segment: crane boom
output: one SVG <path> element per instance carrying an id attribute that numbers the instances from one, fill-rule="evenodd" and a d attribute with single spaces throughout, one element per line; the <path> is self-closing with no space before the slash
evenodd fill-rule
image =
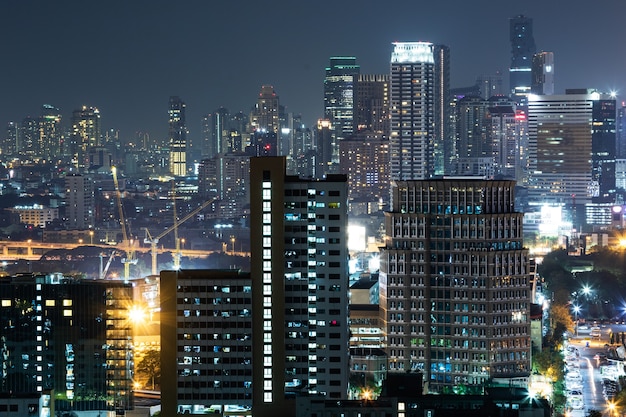
<path id="1" fill-rule="evenodd" d="M 128 236 L 126 229 L 126 224 L 124 216 L 123 208 L 121 200 L 121 195 L 117 175 L 117 171 L 116 167 L 112 167 L 112 173 L 116 194 L 117 203 L 119 212 L 120 222 L 121 227 L 123 236 L 123 244 L 126 248 L 126 258 L 122 259 L 122 263 L 124 264 L 124 278 L 127 282 L 130 277 L 130 264 L 136 264 L 137 262 L 134 256 L 134 250 Z"/>
<path id="2" fill-rule="evenodd" d="M 157 245 L 160 239 L 172 231 L 176 229 L 181 224 L 185 222 L 194 216 L 202 210 L 218 199 L 214 198 L 204 202 L 198 207 L 189 213 L 179 220 L 174 222 L 174 224 L 155 237 L 152 237 L 148 229 L 149 228 L 145 228 L 146 236 L 143 242 L 151 245 L 152 269 L 152 275 L 157 275 Z"/>

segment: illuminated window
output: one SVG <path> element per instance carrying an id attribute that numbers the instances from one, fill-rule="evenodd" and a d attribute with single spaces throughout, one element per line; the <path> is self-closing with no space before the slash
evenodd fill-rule
<path id="1" fill-rule="evenodd" d="M 11 305 L 11 300 L 2 300 L 2 307 L 10 307 Z"/>
<path id="2" fill-rule="evenodd" d="M 63 306 L 72 306 L 72 300 L 63 300 Z"/>
<path id="3" fill-rule="evenodd" d="M 272 392 L 264 392 L 264 402 L 272 402 Z"/>
<path id="4" fill-rule="evenodd" d="M 66 309 L 64 310 L 63 311 L 63 316 L 68 317 L 73 315 L 72 312 L 72 310 Z"/>
<path id="5" fill-rule="evenodd" d="M 51 307 L 55 306 L 55 300 L 47 300 L 46 299 L 45 304 L 47 307 Z"/>
<path id="6" fill-rule="evenodd" d="M 272 381 L 270 380 L 265 380 L 264 383 L 264 389 L 267 390 L 271 390 L 272 388 Z"/>

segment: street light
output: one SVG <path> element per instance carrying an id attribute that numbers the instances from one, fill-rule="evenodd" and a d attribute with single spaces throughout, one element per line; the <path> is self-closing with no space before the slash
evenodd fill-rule
<path id="1" fill-rule="evenodd" d="M 232 253 L 234 256 L 235 252 L 235 236 L 231 235 L 230 238 L 230 239 L 232 246 Z"/>
<path id="2" fill-rule="evenodd" d="M 93 245 L 93 241 L 94 231 L 90 230 L 92 231 L 89 231 L 90 239 L 90 244 Z"/>
<path id="3" fill-rule="evenodd" d="M 573 310 L 575 314 L 575 321 L 576 335 L 578 338 L 578 315 L 580 311 L 580 306 L 576 305 L 574 305 L 573 308 Z"/>
<path id="4" fill-rule="evenodd" d="M 586 296 L 588 297 L 591 293 L 591 289 L 588 285 L 584 285 L 582 288 L 582 293 Z"/>

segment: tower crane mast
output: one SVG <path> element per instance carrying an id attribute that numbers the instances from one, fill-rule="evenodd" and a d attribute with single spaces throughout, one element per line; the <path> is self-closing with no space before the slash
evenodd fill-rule
<path id="1" fill-rule="evenodd" d="M 179 225 L 185 222 L 194 216 L 202 210 L 214 202 L 217 198 L 213 198 L 204 202 L 198 207 L 179 220 L 175 217 L 174 224 L 155 237 L 150 234 L 148 228 L 144 228 L 146 235 L 144 241 L 145 244 L 150 244 L 151 248 L 152 266 L 152 275 L 157 275 L 157 247 L 159 240 L 172 231 L 176 231 L 176 240 L 175 244 L 177 253 L 174 254 L 174 269 L 180 269 L 180 243 L 178 239 L 177 229 Z"/>
<path id="2" fill-rule="evenodd" d="M 121 194 L 118 181 L 116 167 L 112 167 L 112 173 L 115 189 L 120 222 L 123 238 L 123 245 L 126 249 L 126 258 L 121 259 L 124 266 L 124 278 L 127 282 L 130 277 L 130 264 L 136 264 L 137 260 L 134 253 L 133 243 L 128 236 L 121 198 Z"/>

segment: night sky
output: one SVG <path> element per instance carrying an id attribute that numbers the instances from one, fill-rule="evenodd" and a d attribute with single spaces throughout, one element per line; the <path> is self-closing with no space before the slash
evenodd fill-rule
<path id="1" fill-rule="evenodd" d="M 332 55 L 355 55 L 363 73 L 388 73 L 392 41 L 427 41 L 449 45 L 451 52 L 451 87 L 471 86 L 479 75 L 504 71 L 504 86 L 508 86 L 508 68 L 510 61 L 509 18 L 521 13 L 534 19 L 534 36 L 538 51 L 547 50 L 555 53 L 556 93 L 562 93 L 567 88 L 595 88 L 605 92 L 617 89 L 619 100 L 626 96 L 626 1 L 622 0 L 441 0 L 363 1 L 343 0 L 193 0 L 145 0 L 57 1 L 1 0 L 0 5 L 0 122 L 3 136 L 6 122 L 39 115 L 42 103 L 59 106 L 66 125 L 73 110 L 83 105 L 99 107 L 104 128 L 118 128 L 123 138 L 132 138 L 136 131 L 148 131 L 153 138 L 167 137 L 167 111 L 169 95 L 179 95 L 187 104 L 187 123 L 192 135 L 200 135 L 201 116 L 223 105 L 232 112 L 251 110 L 262 84 L 272 84 L 288 111 L 301 114 L 308 125 L 322 115 L 324 69 Z"/>

